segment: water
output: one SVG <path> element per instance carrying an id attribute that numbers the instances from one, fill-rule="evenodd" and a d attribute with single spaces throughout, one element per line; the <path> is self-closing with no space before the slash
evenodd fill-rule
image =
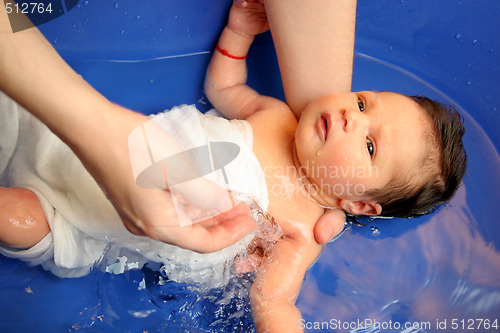
<path id="1" fill-rule="evenodd" d="M 413 332 L 436 332 L 446 322 L 449 328 L 454 319 L 488 319 L 493 322 L 500 312 L 500 220 L 495 209 L 497 202 L 497 190 L 500 186 L 500 158 L 486 135 L 466 111 L 457 106 L 465 117 L 467 132 L 464 140 L 469 155 L 470 165 L 464 184 L 452 201 L 431 215 L 407 220 L 395 219 L 368 220 L 366 227 L 351 226 L 338 240 L 326 246 L 322 255 L 307 273 L 297 304 L 304 316 L 304 327 L 323 322 L 323 327 L 313 332 L 333 332 L 332 327 L 350 324 L 349 329 L 337 331 L 363 331 L 352 323 L 371 321 L 376 324 L 364 332 L 411 332 L 400 328 L 379 328 L 390 322 L 420 324 Z M 95 270 L 88 276 L 77 279 L 59 279 L 37 267 L 31 268 L 21 262 L 0 257 L 0 314 L 0 331 L 29 331 L 36 327 L 40 331 L 89 331 L 158 332 L 167 330 L 173 332 L 252 332 L 253 328 L 247 294 L 251 279 L 234 277 L 225 287 L 209 290 L 193 285 L 170 282 L 158 265 L 152 264 L 117 275 Z M 445 102 L 453 101 L 425 81 L 400 68 L 359 53 L 356 59 L 354 89 L 396 90 L 407 94 L 424 94 Z M 149 69 L 155 69 L 155 86 L 163 87 L 176 84 L 160 72 L 166 64 L 177 65 L 189 72 L 190 62 L 208 58 L 202 54 L 184 59 L 168 59 L 130 63 L 97 62 L 86 64 L 94 70 L 86 73 L 84 62 L 77 66 L 91 81 L 108 76 L 111 71 L 116 75 L 144 72 L 144 78 L 136 80 L 138 86 L 151 87 Z M 200 99 L 198 94 L 193 94 L 192 100 Z"/>

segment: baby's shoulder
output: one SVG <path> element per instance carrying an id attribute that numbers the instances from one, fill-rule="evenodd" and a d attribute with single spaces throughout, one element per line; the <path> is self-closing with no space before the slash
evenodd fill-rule
<path id="1" fill-rule="evenodd" d="M 261 130 L 265 131 L 291 128 L 294 132 L 298 122 L 293 113 L 286 103 L 272 98 L 268 103 L 264 104 L 262 108 L 245 119 L 252 125 L 253 130 L 258 132 Z"/>

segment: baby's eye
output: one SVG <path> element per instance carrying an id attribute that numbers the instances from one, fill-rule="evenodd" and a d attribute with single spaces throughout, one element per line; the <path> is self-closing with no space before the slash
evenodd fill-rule
<path id="1" fill-rule="evenodd" d="M 358 107 L 361 112 L 363 112 L 365 108 L 365 106 L 364 101 L 360 98 L 358 98 Z"/>
<path id="2" fill-rule="evenodd" d="M 371 139 L 367 137 L 366 140 L 367 147 L 368 153 L 371 155 L 369 156 L 373 156 L 374 152 L 374 145 Z"/>

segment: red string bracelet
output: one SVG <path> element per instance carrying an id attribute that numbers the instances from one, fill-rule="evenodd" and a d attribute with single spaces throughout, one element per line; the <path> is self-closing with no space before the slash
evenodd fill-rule
<path id="1" fill-rule="evenodd" d="M 228 57 L 232 59 L 238 60 L 242 60 L 246 59 L 248 55 L 247 55 L 240 57 L 229 54 L 227 50 L 220 48 L 219 44 L 217 42 L 216 47 L 217 51 L 218 51 L 223 55 Z"/>

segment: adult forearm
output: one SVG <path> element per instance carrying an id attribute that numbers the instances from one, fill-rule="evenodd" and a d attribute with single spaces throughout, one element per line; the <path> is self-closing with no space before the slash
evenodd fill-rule
<path id="1" fill-rule="evenodd" d="M 342 91 L 350 91 L 351 86 L 355 28 L 356 0 L 315 0 L 311 1 L 297 0 L 265 0 L 265 6 L 278 58 L 287 102 L 296 115 L 300 114 L 307 103 L 327 93 Z"/>
<path id="2" fill-rule="evenodd" d="M 96 91 L 75 72 L 66 63 L 37 29 L 33 28 L 21 32 L 0 34 L 0 88 L 51 128 L 56 134 L 69 143 L 79 141 L 88 133 L 83 131 L 85 122 L 96 121 L 96 116 L 105 108 L 111 107 L 111 103 Z"/>

